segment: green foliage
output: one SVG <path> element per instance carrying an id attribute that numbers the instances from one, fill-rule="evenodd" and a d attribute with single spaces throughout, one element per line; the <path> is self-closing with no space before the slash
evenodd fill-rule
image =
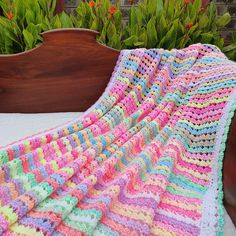
<path id="1" fill-rule="evenodd" d="M 232 33 L 231 38 L 231 44 L 227 46 L 224 47 L 223 50 L 227 57 L 232 60 L 236 61 L 236 33 Z"/>
<path id="2" fill-rule="evenodd" d="M 112 5 L 110 0 L 98 0 L 94 1 L 85 2 L 81 1 L 78 6 L 76 10 L 75 16 L 73 18 L 73 22 L 75 27 L 84 28 L 88 28 L 100 32 L 100 34 L 98 37 L 98 41 L 116 49 L 121 49 L 121 39 L 123 27 L 122 26 L 122 15 L 120 9 L 119 4 L 115 5 Z"/>
<path id="3" fill-rule="evenodd" d="M 210 3 L 206 10 L 201 9 L 202 4 L 202 0 L 196 0 L 187 4 L 182 0 L 144 0 L 144 2 L 139 4 L 137 7 L 132 7 L 129 18 L 129 23 L 125 30 L 125 38 L 132 37 L 136 39 L 132 41 L 132 44 L 124 42 L 123 46 L 131 48 L 136 47 L 136 43 L 139 42 L 140 46 L 150 48 L 163 47 L 167 49 L 176 48 L 182 48 L 194 43 L 209 43 L 217 45 L 221 49 L 223 49 L 224 41 L 219 34 L 219 30 L 223 27 L 228 24 L 231 19 L 229 14 L 225 13 L 223 16 L 217 17 L 216 12 L 216 6 L 214 2 Z"/>
<path id="4" fill-rule="evenodd" d="M 81 1 L 78 6 L 74 15 L 69 15 L 64 12 L 60 14 L 54 14 L 55 10 L 56 0 L 0 0 L 0 7 L 3 10 L 4 16 L 0 17 L 0 53 L 6 54 L 19 52 L 30 49 L 34 47 L 42 41 L 40 33 L 47 30 L 57 28 L 68 28 L 72 27 L 81 28 L 88 28 L 99 32 L 98 41 L 113 48 L 118 49 L 143 47 L 148 48 L 163 48 L 167 49 L 176 48 L 182 48 L 195 43 L 207 43 L 216 45 L 231 59 L 236 60 L 236 34 L 232 35 L 232 44 L 225 46 L 224 40 L 220 35 L 220 30 L 230 22 L 231 18 L 229 12 L 217 17 L 215 1 L 211 1 L 207 8 L 203 9 L 202 0 L 187 1 L 181 0 L 144 0 L 140 2 L 138 6 L 132 6 L 129 12 L 129 17 L 127 26 L 122 24 L 122 16 L 119 1 L 116 5 L 112 5 L 110 0 Z"/>
<path id="5" fill-rule="evenodd" d="M 225 47 L 224 39 L 220 35 L 220 30 L 230 22 L 231 18 L 228 12 L 221 16 L 217 16 L 215 3 L 213 0 L 206 9 L 202 9 L 202 0 L 194 0 L 193 3 L 182 0 L 146 0 L 142 1 L 136 6 L 132 6 L 129 12 L 129 18 L 127 27 L 121 24 L 121 15 L 119 5 L 116 5 L 116 12 L 113 17 L 109 17 L 109 11 L 111 4 L 109 0 L 97 0 L 88 2 L 81 2 L 78 7 L 76 16 L 74 18 L 74 22 L 77 22 L 77 27 L 87 28 L 96 30 L 100 32 L 98 39 L 100 42 L 114 48 L 119 49 L 127 48 L 130 49 L 139 47 L 152 48 L 163 48 L 167 49 L 176 48 L 182 48 L 195 43 L 204 43 L 213 44 L 219 47 L 222 51 L 226 53 L 229 58 L 233 59 L 236 51 L 235 44 Z"/>
<path id="6" fill-rule="evenodd" d="M 56 4 L 56 0 L 0 0 L 0 8 L 2 9 L 4 16 L 0 16 L 0 54 L 7 54 L 21 52 L 33 48 L 42 41 L 40 33 L 47 30 L 56 28 L 67 27 L 73 27 L 72 21 L 68 15 L 64 12 L 59 15 L 54 15 L 55 8 Z"/>

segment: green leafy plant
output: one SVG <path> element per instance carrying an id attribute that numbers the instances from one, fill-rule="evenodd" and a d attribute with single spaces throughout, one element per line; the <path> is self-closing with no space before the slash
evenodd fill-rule
<path id="1" fill-rule="evenodd" d="M 0 53 L 5 54 L 21 52 L 35 47 L 35 46 L 41 42 L 41 38 L 40 33 L 47 30 L 55 28 L 69 27 L 73 27 L 72 21 L 68 15 L 64 12 L 59 15 L 54 15 L 56 4 L 56 0 L 0 0 L 0 7 L 3 12 L 3 16 L 0 16 Z"/>
<path id="2" fill-rule="evenodd" d="M 96 0 L 98 1 L 82 2 L 78 5 L 74 19 L 75 27 L 87 28 L 99 31 L 98 41 L 111 47 L 118 49 L 128 48 L 129 49 L 140 47 L 151 48 L 163 48 L 167 49 L 176 48 L 182 48 L 195 43 L 202 43 L 213 44 L 219 47 L 230 59 L 234 59 L 236 49 L 234 44 L 226 46 L 224 40 L 220 34 L 220 30 L 230 22 L 231 16 L 227 12 L 221 16 L 217 16 L 216 5 L 214 1 L 207 5 L 208 1 L 200 0 L 146 0 L 142 1 L 136 6 L 132 6 L 129 12 L 129 18 L 127 27 L 121 24 L 121 14 L 119 4 L 112 6 L 109 0 Z M 112 17 L 109 11 L 113 6 L 116 10 Z"/>
<path id="3" fill-rule="evenodd" d="M 102 1 L 96 0 L 98 1 L 88 1 L 90 2 L 82 1 L 80 2 L 76 10 L 75 16 L 73 18 L 73 22 L 75 27 L 82 28 L 88 28 L 100 32 L 100 35 L 98 37 L 98 41 L 116 49 L 121 49 L 122 45 L 121 46 L 122 29 L 123 31 L 122 22 L 122 16 L 119 4 L 112 5 L 110 0 L 100 0 Z"/>
<path id="4" fill-rule="evenodd" d="M 132 7 L 130 13 L 128 26 L 125 30 L 124 39 L 124 46 L 127 47 L 132 48 L 137 46 L 150 48 L 163 47 L 167 49 L 176 48 L 181 48 L 194 43 L 209 43 L 217 45 L 222 50 L 224 46 L 224 39 L 219 35 L 219 30 L 230 22 L 231 18 L 228 12 L 217 18 L 216 10 L 216 6 L 214 2 L 211 2 L 209 6 L 204 10 L 202 7 L 202 1 L 200 0 L 191 1 L 175 0 L 145 0 L 144 2 L 139 4 L 138 7 Z"/>
<path id="5" fill-rule="evenodd" d="M 55 10 L 56 0 L 0 0 L 0 9 L 2 9 L 4 16 L 0 16 L 0 53 L 6 54 L 19 52 L 33 48 L 42 41 L 40 33 L 44 31 L 56 28 L 86 28 L 98 31 L 99 33 L 97 40 L 102 43 L 116 49 L 122 49 L 126 48 L 130 49 L 139 47 L 152 48 L 163 48 L 167 49 L 176 48 L 182 48 L 195 43 L 207 43 L 216 45 L 231 59 L 236 60 L 236 44 L 235 40 L 236 36 L 232 34 L 232 44 L 226 46 L 224 40 L 220 34 L 220 30 L 230 22 L 231 16 L 227 12 L 221 16 L 217 16 L 215 1 L 212 1 L 207 5 L 209 1 L 205 0 L 143 0 L 136 6 L 132 6 L 129 12 L 129 17 L 127 25 L 122 24 L 122 16 L 119 1 L 113 6 L 109 0 L 81 1 L 78 6 L 74 15 L 69 15 L 64 12 L 60 14 L 55 14 Z"/>
<path id="6" fill-rule="evenodd" d="M 226 55 L 228 58 L 233 60 L 236 61 L 236 33 L 232 33 L 231 38 L 231 44 L 227 46 L 225 46 L 223 50 Z"/>

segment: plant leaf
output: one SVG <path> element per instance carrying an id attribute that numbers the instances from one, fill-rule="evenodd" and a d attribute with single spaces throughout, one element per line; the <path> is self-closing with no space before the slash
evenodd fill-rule
<path id="1" fill-rule="evenodd" d="M 209 22 L 208 16 L 205 14 L 201 17 L 200 16 L 199 23 L 199 28 L 202 29 L 206 28 Z"/>
<path id="2" fill-rule="evenodd" d="M 147 47 L 150 48 L 155 47 L 157 43 L 157 32 L 155 26 L 155 17 L 152 17 L 149 21 L 147 25 L 147 39 L 148 43 Z"/>
<path id="3" fill-rule="evenodd" d="M 226 13 L 217 19 L 216 24 L 219 28 L 221 28 L 225 26 L 231 21 L 231 17 L 229 13 L 228 12 Z"/>
<path id="4" fill-rule="evenodd" d="M 27 30 L 25 28 L 23 31 L 24 40 L 26 45 L 26 49 L 29 49 L 33 48 L 34 43 L 34 39 L 33 35 Z"/>

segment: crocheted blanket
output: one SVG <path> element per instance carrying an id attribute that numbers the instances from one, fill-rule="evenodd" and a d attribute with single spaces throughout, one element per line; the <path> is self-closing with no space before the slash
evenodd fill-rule
<path id="1" fill-rule="evenodd" d="M 109 84 L 101 98 L 87 111 L 83 117 L 62 127 L 20 141 L 0 151 L 0 235 L 51 235 L 55 236 L 72 235 L 189 235 L 214 235 L 223 233 L 222 174 L 222 162 L 229 125 L 236 107 L 236 63 L 229 61 L 219 49 L 212 45 L 195 44 L 181 50 L 145 49 L 125 50 L 121 52 Z"/>

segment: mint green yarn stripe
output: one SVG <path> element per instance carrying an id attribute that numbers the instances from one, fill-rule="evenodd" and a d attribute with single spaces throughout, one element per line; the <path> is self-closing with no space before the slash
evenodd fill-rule
<path id="1" fill-rule="evenodd" d="M 183 196 L 187 197 L 191 197 L 195 198 L 202 199 L 202 195 L 200 194 L 195 193 L 197 192 L 191 192 L 193 193 L 189 192 L 190 193 L 186 192 L 179 191 L 174 188 L 170 186 L 167 186 L 167 191 L 172 194 Z"/>
<path id="2" fill-rule="evenodd" d="M 9 167 L 10 173 L 11 178 L 13 178 L 18 175 L 23 174 L 24 174 L 23 169 L 23 167 L 22 162 L 20 158 L 17 158 L 13 160 L 8 162 L 7 165 Z"/>
<path id="3" fill-rule="evenodd" d="M 217 121 L 211 122 L 206 124 L 204 121 L 204 124 L 198 124 L 196 125 L 191 122 L 192 121 L 186 120 L 179 120 L 178 123 L 182 123 L 186 124 L 192 128 L 196 129 L 197 130 L 203 129 L 206 128 L 210 128 L 217 125 L 219 122 Z"/>
<path id="4" fill-rule="evenodd" d="M 222 138 L 221 141 L 221 145 L 219 154 L 218 159 L 218 189 L 219 187 L 218 196 L 219 215 L 218 222 L 218 228 L 217 235 L 220 236 L 224 235 L 223 232 L 224 223 L 224 218 L 223 199 L 223 182 L 222 178 L 223 164 L 224 152 L 226 147 L 226 143 L 229 131 L 230 125 L 236 111 L 236 102 L 235 100 L 229 110 L 226 114 L 228 114 L 226 122 L 224 129 L 224 133 Z M 233 98 L 235 97 L 231 96 L 232 99 L 235 99 Z M 236 96 L 236 92 L 235 90 L 235 94 Z"/>
<path id="5" fill-rule="evenodd" d="M 24 191 L 24 192 L 28 191 L 32 188 L 36 186 L 38 183 L 35 178 L 34 174 L 30 173 L 25 174 L 23 173 L 20 174 L 16 176 L 14 176 L 15 180 L 19 181 L 22 186 L 22 187 Z"/>
<path id="6" fill-rule="evenodd" d="M 87 234 L 87 235 L 91 235 L 92 236 L 93 228 L 90 224 L 89 226 L 89 223 L 81 222 L 75 222 L 69 221 L 66 217 L 66 220 L 64 220 L 65 225 L 66 225 L 72 228 Z"/>
<path id="7" fill-rule="evenodd" d="M 175 179 L 179 180 L 180 184 L 181 185 L 177 184 L 181 187 L 182 187 L 181 183 L 183 183 L 183 184 L 188 186 L 188 185 L 195 189 L 196 189 L 200 191 L 205 192 L 207 189 L 207 187 L 205 187 L 200 184 L 194 183 L 196 182 L 191 181 L 191 179 L 185 178 L 186 177 L 180 175 L 176 175 L 172 173 L 171 173 L 170 177 L 170 181 L 172 182 L 171 180 L 174 179 Z"/>
<path id="8" fill-rule="evenodd" d="M 8 162 L 9 161 L 7 152 L 5 151 L 0 151 L 0 167 L 4 164 Z"/>
<path id="9" fill-rule="evenodd" d="M 117 82 L 118 81 L 124 82 L 128 85 L 130 82 L 128 78 L 126 77 L 117 76 L 116 80 L 117 78 Z"/>
<path id="10" fill-rule="evenodd" d="M 101 219 L 102 213 L 96 209 L 85 209 L 75 208 L 67 217 L 64 221 L 64 223 L 73 228 L 88 234 L 89 235 L 93 235 L 93 232 L 97 225 L 100 219 Z"/>

